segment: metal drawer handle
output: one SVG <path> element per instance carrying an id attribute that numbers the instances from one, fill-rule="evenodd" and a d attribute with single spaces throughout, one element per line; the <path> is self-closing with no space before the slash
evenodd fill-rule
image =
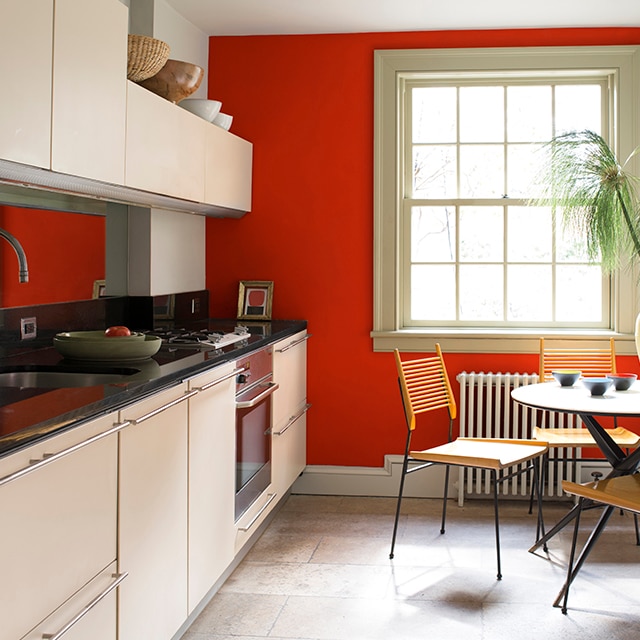
<path id="1" fill-rule="evenodd" d="M 268 494 L 268 498 L 266 502 L 254 517 L 247 525 L 243 527 L 239 527 L 239 531 L 245 532 L 252 528 L 254 524 L 259 518 L 267 508 L 270 504 L 276 497 L 277 493 Z"/>
<path id="2" fill-rule="evenodd" d="M 268 383 L 267 389 L 250 400 L 242 402 L 236 402 L 236 408 L 241 409 L 251 408 L 255 406 L 278 389 L 279 385 L 276 383 Z"/>
<path id="3" fill-rule="evenodd" d="M 112 574 L 112 577 L 116 579 L 101 593 L 90 602 L 73 618 L 54 634 L 44 633 L 42 636 L 43 640 L 58 640 L 65 634 L 78 622 L 87 614 L 103 599 L 112 591 L 128 576 L 128 572 L 124 572 L 119 574 Z"/>
<path id="4" fill-rule="evenodd" d="M 57 453 L 45 453 L 41 460 L 30 461 L 30 466 L 24 468 L 0 478 L 0 486 L 4 485 L 63 457 L 99 440 L 115 433 L 132 424 L 131 420 L 114 424 L 112 428 L 91 437 L 86 440 L 72 446 Z"/>
<path id="5" fill-rule="evenodd" d="M 306 334 L 305 336 L 291 343 L 280 349 L 275 350 L 278 353 L 282 353 L 290 349 L 307 340 L 311 337 L 312 337 L 312 334 Z"/>
<path id="6" fill-rule="evenodd" d="M 147 420 L 172 407 L 185 401 L 189 398 L 194 396 L 200 391 L 196 389 L 185 393 L 180 397 L 160 407 L 155 409 L 144 415 L 136 419 L 131 419 L 130 421 L 133 426 L 137 425 Z"/>
<path id="7" fill-rule="evenodd" d="M 312 405 L 307 403 L 298 414 L 290 418 L 288 423 L 284 427 L 284 428 L 277 432 L 272 432 L 273 435 L 278 436 L 283 434 L 298 420 L 309 410 Z"/>
<path id="8" fill-rule="evenodd" d="M 199 387 L 194 387 L 198 391 L 203 391 L 207 390 L 216 385 L 245 371 L 246 369 L 243 367 L 239 367 L 230 373 L 210 382 L 203 385 Z"/>

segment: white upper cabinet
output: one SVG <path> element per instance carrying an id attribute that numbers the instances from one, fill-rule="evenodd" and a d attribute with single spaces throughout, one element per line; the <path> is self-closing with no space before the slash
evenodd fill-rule
<path id="1" fill-rule="evenodd" d="M 208 123 L 129 80 L 128 85 L 126 149 L 126 186 L 160 194 L 169 195 L 197 202 L 204 202 L 205 130 Z"/>
<path id="2" fill-rule="evenodd" d="M 207 129 L 205 188 L 205 202 L 212 203 L 223 207 L 245 211 L 251 211 L 252 177 L 252 157 L 253 147 L 251 143 L 214 125 L 209 125 Z"/>
<path id="3" fill-rule="evenodd" d="M 53 36 L 53 0 L 3 0 L 0 24 L 0 74 L 2 78 L 3 100 L 0 109 L 0 158 L 44 168 L 50 167 L 52 58 Z"/>
<path id="4" fill-rule="evenodd" d="M 235 217 L 251 208 L 252 144 L 208 122 L 127 80 L 127 44 L 129 9 L 119 0 L 3 0 L 0 27 L 0 71 L 3 81 L 3 102 L 0 108 L 0 159 L 32 166 L 86 179 L 78 189 L 80 195 L 95 192 L 93 180 L 188 201 L 173 203 L 172 209 L 194 213 L 189 202 L 198 203 L 197 213 Z M 39 176 L 43 188 L 60 189 L 59 178 L 45 173 Z M 157 200 L 136 197 L 131 200 L 139 206 L 158 206 Z M 126 201 L 131 192 L 121 196 Z"/>
<path id="5" fill-rule="evenodd" d="M 125 140 L 128 10 L 122 3 L 111 0 L 55 0 L 54 29 L 52 131 L 52 152 L 51 169 L 58 172 L 119 184 L 124 183 L 124 158 Z"/>

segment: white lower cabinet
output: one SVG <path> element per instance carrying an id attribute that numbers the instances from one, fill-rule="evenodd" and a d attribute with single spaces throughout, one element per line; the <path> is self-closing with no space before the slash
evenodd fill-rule
<path id="1" fill-rule="evenodd" d="M 306 343 L 309 335 L 304 331 L 274 344 L 274 380 L 281 386 L 273 399 L 272 460 L 272 486 L 279 495 L 286 493 L 306 466 L 306 412 L 310 406 L 307 402 L 306 381 L 307 353 Z"/>
<path id="2" fill-rule="evenodd" d="M 234 559 L 235 427 L 235 391 L 236 365 L 232 362 L 216 368 L 189 381 L 189 389 L 199 389 L 199 393 L 189 400 L 189 554 L 188 558 L 189 614 L 200 603 Z"/>
<path id="3" fill-rule="evenodd" d="M 0 512 L 2 516 L 2 543 L 0 547 L 0 565 L 2 572 L 0 583 L 0 638 L 8 640 L 42 637 L 42 633 L 54 633 L 75 619 L 95 597 L 115 570 L 117 529 L 117 436 L 114 416 L 106 416 L 34 445 L 0 460 Z M 115 599 L 106 597 L 99 610 L 86 615 L 104 617 L 108 629 L 114 629 L 116 616 Z M 114 633 L 90 633 L 84 637 L 114 639 Z M 81 637 L 70 629 L 65 638 Z M 33 634 L 34 627 L 41 630 L 39 637 Z M 76 625 L 87 625 L 81 616 Z"/>
<path id="4" fill-rule="evenodd" d="M 186 384 L 181 384 L 123 409 L 120 414 L 121 422 L 132 421 L 120 434 L 119 499 L 119 528 L 118 555 L 119 567 L 130 574 L 119 589 L 119 609 L 118 640 L 169 640 L 187 619 L 187 399 Z"/>

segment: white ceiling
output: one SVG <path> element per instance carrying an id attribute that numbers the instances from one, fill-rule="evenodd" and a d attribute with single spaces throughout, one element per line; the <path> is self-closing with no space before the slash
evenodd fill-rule
<path id="1" fill-rule="evenodd" d="M 338 33 L 472 29 L 629 26 L 640 27 L 640 0 L 164 0 L 207 35 L 248 35 Z"/>

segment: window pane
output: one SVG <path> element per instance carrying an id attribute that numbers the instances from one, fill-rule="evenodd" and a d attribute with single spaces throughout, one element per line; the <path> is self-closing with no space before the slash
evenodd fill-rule
<path id="1" fill-rule="evenodd" d="M 583 265 L 579 266 L 558 266 L 556 270 L 557 275 L 556 298 L 556 316 L 559 321 L 568 322 L 572 321 L 581 322 L 598 322 L 602 320 L 602 273 L 598 265 Z"/>
<path id="2" fill-rule="evenodd" d="M 460 265 L 460 319 L 468 321 L 503 321 L 503 270 L 501 266 L 493 265 Z"/>
<path id="3" fill-rule="evenodd" d="M 507 226 L 508 246 L 507 254 L 509 262 L 531 262 L 550 261 L 552 257 L 552 237 L 553 233 L 551 209 L 542 207 L 512 207 L 508 208 Z"/>
<path id="4" fill-rule="evenodd" d="M 543 151 L 543 147 L 532 144 L 518 144 L 516 145 L 509 145 L 507 149 L 507 195 L 512 198 L 531 198 L 535 196 L 533 187 L 537 176 L 540 172 L 539 170 L 541 158 Z"/>
<path id="5" fill-rule="evenodd" d="M 455 305 L 455 266 L 443 265 L 414 265 L 411 269 L 411 320 L 456 320 Z"/>
<path id="6" fill-rule="evenodd" d="M 499 207 L 460 207 L 460 261 L 489 262 L 503 262 L 504 231 L 503 210 Z"/>
<path id="7" fill-rule="evenodd" d="M 447 142 L 451 143 L 456 141 L 456 95 L 457 89 L 453 87 L 436 87 L 430 88 L 420 87 L 412 90 L 412 136 L 413 142 Z"/>
<path id="8" fill-rule="evenodd" d="M 452 146 L 436 146 L 414 147 L 413 196 L 417 198 L 431 198 L 456 197 L 456 148 Z"/>
<path id="9" fill-rule="evenodd" d="M 504 150 L 502 145 L 462 145 L 460 149 L 460 198 L 497 198 L 504 196 Z"/>
<path id="10" fill-rule="evenodd" d="M 556 135 L 573 130 L 588 129 L 601 134 L 601 87 L 597 85 L 563 85 L 556 87 L 555 123 Z"/>
<path id="11" fill-rule="evenodd" d="M 460 87 L 460 142 L 502 142 L 504 138 L 504 88 L 500 86 L 496 87 Z"/>
<path id="12" fill-rule="evenodd" d="M 549 140 L 552 136 L 552 119 L 551 86 L 513 86 L 507 88 L 507 138 L 509 142 L 528 142 Z"/>
<path id="13" fill-rule="evenodd" d="M 552 309 L 550 292 L 552 288 L 552 273 L 551 266 L 531 265 L 511 265 L 507 269 L 508 284 L 507 288 L 508 308 L 507 319 L 513 321 L 533 321 L 542 322 L 552 320 Z"/>
<path id="14" fill-rule="evenodd" d="M 450 262 L 455 260 L 456 256 L 455 246 L 456 242 L 456 232 L 455 209 L 451 207 L 411 207 L 411 262 L 425 261 L 434 262 Z"/>

